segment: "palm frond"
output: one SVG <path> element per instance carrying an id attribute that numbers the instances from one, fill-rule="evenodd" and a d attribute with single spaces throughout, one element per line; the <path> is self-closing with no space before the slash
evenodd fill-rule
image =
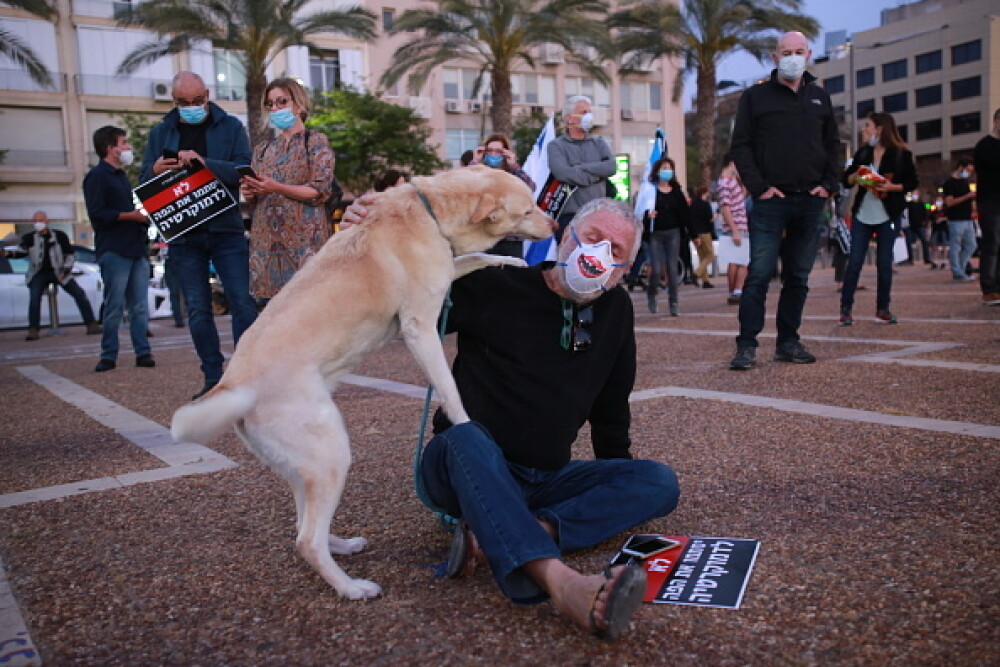
<path id="1" fill-rule="evenodd" d="M 126 56 L 119 65 L 116 71 L 116 76 L 124 76 L 132 73 L 144 65 L 150 64 L 165 56 L 179 53 L 191 49 L 191 40 L 185 35 L 178 35 L 166 41 L 154 40 L 142 43 Z"/>
<path id="2" fill-rule="evenodd" d="M 39 84 L 47 87 L 52 85 L 53 81 L 48 70 L 33 50 L 16 35 L 0 27 L 0 55 L 4 56 L 27 71 L 32 80 Z"/>
<path id="3" fill-rule="evenodd" d="M 56 14 L 55 7 L 47 0 L 0 0 L 0 6 L 4 6 L 28 12 L 40 18 L 48 20 L 53 18 Z"/>

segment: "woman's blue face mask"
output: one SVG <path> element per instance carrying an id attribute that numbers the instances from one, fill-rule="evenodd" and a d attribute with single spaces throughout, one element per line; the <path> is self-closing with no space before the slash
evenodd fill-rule
<path id="1" fill-rule="evenodd" d="M 671 181 L 674 177 L 674 171 L 669 169 L 665 169 L 658 172 L 658 177 L 661 182 L 667 182 Z"/>

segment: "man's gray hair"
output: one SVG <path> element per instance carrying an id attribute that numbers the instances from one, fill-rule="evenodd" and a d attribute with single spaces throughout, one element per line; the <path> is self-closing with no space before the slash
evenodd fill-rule
<path id="1" fill-rule="evenodd" d="M 576 105 L 580 102 L 586 102 L 589 106 L 593 107 L 593 102 L 589 97 L 581 95 L 576 95 L 568 98 L 564 103 L 562 111 L 564 117 L 573 114 Z"/>
<path id="2" fill-rule="evenodd" d="M 641 221 L 637 219 L 630 204 L 626 201 L 610 198 L 598 198 L 584 204 L 573 217 L 568 226 L 574 228 L 591 215 L 602 212 L 618 217 L 632 224 L 636 237 L 630 256 L 630 261 L 634 261 L 641 244 L 642 226 Z"/>

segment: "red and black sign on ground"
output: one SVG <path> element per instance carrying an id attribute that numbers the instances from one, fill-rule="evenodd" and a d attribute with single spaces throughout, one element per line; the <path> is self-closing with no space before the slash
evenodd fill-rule
<path id="1" fill-rule="evenodd" d="M 170 241 L 237 205 L 234 199 L 225 186 L 206 166 L 198 165 L 165 172 L 136 187 L 133 192 L 164 241 Z"/>

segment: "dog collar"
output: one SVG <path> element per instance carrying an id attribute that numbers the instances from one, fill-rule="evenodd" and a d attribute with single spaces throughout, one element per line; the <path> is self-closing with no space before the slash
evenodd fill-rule
<path id="1" fill-rule="evenodd" d="M 423 206 L 432 219 L 438 226 L 441 229 L 440 223 L 434 212 L 430 203 L 426 196 L 414 185 L 411 183 Z M 450 240 L 445 237 L 451 248 L 453 256 L 456 255 L 455 249 Z"/>

